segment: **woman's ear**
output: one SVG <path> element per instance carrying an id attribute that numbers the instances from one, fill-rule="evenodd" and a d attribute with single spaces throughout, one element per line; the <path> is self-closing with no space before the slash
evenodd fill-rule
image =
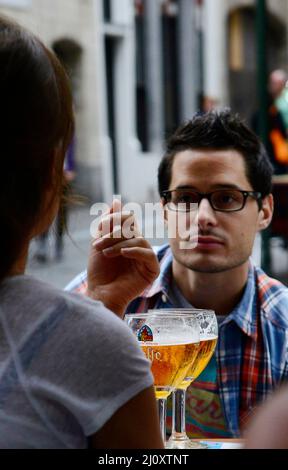
<path id="1" fill-rule="evenodd" d="M 258 230 L 260 231 L 266 229 L 269 225 L 272 219 L 274 208 L 274 202 L 273 195 L 270 193 L 269 195 L 262 199 L 262 207 L 260 211 L 259 210 L 258 223 Z"/>

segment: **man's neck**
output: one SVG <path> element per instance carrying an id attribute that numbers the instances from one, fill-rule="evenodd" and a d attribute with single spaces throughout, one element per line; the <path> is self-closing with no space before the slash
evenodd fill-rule
<path id="1" fill-rule="evenodd" d="M 245 286 L 247 282 L 249 263 L 248 261 L 242 265 L 224 272 L 214 273 L 201 273 L 193 271 L 181 265 L 174 259 L 172 265 L 173 278 L 184 297 L 196 308 L 200 308 L 211 309 L 215 311 L 217 315 L 226 315 L 230 313 L 240 300 L 243 294 Z"/>

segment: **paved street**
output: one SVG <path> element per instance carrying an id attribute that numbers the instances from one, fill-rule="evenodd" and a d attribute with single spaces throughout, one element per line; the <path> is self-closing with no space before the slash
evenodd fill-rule
<path id="1" fill-rule="evenodd" d="M 36 241 L 31 242 L 27 272 L 45 281 L 47 281 L 60 288 L 63 288 L 75 275 L 86 267 L 89 248 L 89 241 L 90 237 L 89 232 L 90 220 L 89 207 L 81 207 L 70 211 L 68 224 L 69 228 L 69 235 L 65 234 L 64 239 L 64 256 L 62 261 L 56 261 L 54 252 L 55 238 L 52 227 L 50 231 L 48 242 L 48 254 L 49 258 L 47 263 L 40 263 L 33 258 L 36 250 Z"/>
<path id="2" fill-rule="evenodd" d="M 63 260 L 60 262 L 55 260 L 55 255 L 54 251 L 55 239 L 52 227 L 50 231 L 48 243 L 49 257 L 48 262 L 44 264 L 40 263 L 33 258 L 36 250 L 36 243 L 34 240 L 31 244 L 29 256 L 27 273 L 31 274 L 60 288 L 62 288 L 77 274 L 86 268 L 89 251 L 90 237 L 90 225 L 96 216 L 90 216 L 90 207 L 86 206 L 70 210 L 68 223 L 69 235 L 66 234 L 64 238 L 64 245 L 65 247 Z M 159 245 L 163 243 L 165 239 L 160 239 L 150 238 L 149 241 L 154 245 Z M 151 227 L 154 220 L 149 220 L 148 229 L 148 233 L 152 234 Z"/>
<path id="3" fill-rule="evenodd" d="M 62 288 L 78 273 L 86 268 L 89 250 L 90 236 L 90 225 L 96 216 L 90 216 L 90 208 L 85 206 L 71 210 L 69 217 L 69 231 L 70 235 L 65 235 L 64 242 L 65 246 L 64 257 L 61 262 L 56 262 L 54 255 L 54 234 L 52 228 L 49 238 L 49 259 L 47 263 L 41 264 L 33 259 L 36 247 L 35 240 L 31 245 L 27 272 L 60 288 Z M 274 275 L 288 286 L 288 251 L 282 248 L 280 239 L 275 239 L 271 240 L 272 258 L 272 267 Z M 164 240 L 162 239 L 150 238 L 150 242 L 154 245 L 160 245 Z M 259 243 L 255 245 L 254 254 L 254 259 L 259 260 Z M 153 219 L 149 220 L 149 226 L 152 227 Z"/>

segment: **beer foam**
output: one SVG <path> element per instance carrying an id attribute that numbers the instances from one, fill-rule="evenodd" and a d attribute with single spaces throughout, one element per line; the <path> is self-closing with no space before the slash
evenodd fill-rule
<path id="1" fill-rule="evenodd" d="M 179 345 L 199 343 L 198 338 L 196 338 L 191 335 L 187 335 L 187 332 L 186 335 L 181 336 L 181 338 L 177 337 L 167 334 L 168 335 L 160 334 L 156 334 L 154 335 L 154 339 L 153 341 L 145 342 L 141 342 L 141 344 L 152 345 L 167 346 L 172 345 L 174 346 Z"/>

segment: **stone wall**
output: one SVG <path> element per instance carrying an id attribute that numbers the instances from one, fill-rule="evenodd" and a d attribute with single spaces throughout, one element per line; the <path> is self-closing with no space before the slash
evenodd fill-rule
<path id="1" fill-rule="evenodd" d="M 82 50 L 77 69 L 77 76 L 74 82 L 75 88 L 76 138 L 77 138 L 76 153 L 77 176 L 75 184 L 79 192 L 83 193 L 93 200 L 101 197 L 101 155 L 99 141 L 101 110 L 98 98 L 100 94 L 99 87 L 99 71 L 98 56 L 99 46 L 99 20 L 96 15 L 93 5 L 93 0 L 12 0 L 8 8 L 9 0 L 0 0 L 0 12 L 8 15 L 37 34 L 50 48 L 55 42 L 63 40 L 73 41 Z"/>

